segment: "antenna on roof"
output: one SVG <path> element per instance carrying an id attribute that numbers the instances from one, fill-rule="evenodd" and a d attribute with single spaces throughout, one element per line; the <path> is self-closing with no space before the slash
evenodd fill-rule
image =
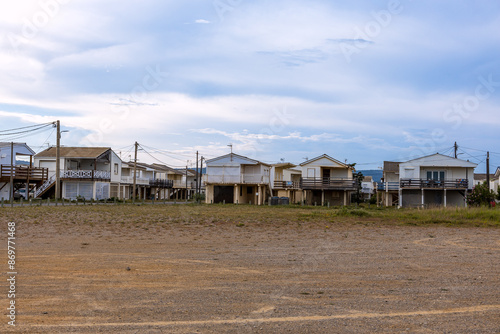
<path id="1" fill-rule="evenodd" d="M 285 161 L 285 159 L 284 158 L 280 158 L 281 163 L 284 163 Z"/>
<path id="2" fill-rule="evenodd" d="M 307 157 L 308 156 L 301 158 L 306 160 L 304 161 L 308 161 L 310 159 Z"/>
<path id="3" fill-rule="evenodd" d="M 226 146 L 230 147 L 231 151 L 230 160 L 232 161 L 233 148 L 233 144 L 231 143 Z"/>

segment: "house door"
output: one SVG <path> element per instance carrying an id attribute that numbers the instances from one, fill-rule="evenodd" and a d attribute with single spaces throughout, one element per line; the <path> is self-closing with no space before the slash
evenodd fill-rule
<path id="1" fill-rule="evenodd" d="M 329 184 L 330 177 L 331 173 L 330 169 L 324 169 L 322 170 L 323 174 L 323 184 L 327 185 L 328 184 Z"/>

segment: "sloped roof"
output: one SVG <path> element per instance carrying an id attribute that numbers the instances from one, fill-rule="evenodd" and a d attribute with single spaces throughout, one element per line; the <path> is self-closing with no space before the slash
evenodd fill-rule
<path id="1" fill-rule="evenodd" d="M 296 165 L 288 162 L 284 162 L 286 163 L 281 163 L 273 164 L 272 166 L 280 168 L 291 168 L 296 167 Z"/>
<path id="2" fill-rule="evenodd" d="M 385 172 L 399 172 L 399 166 L 400 162 L 384 161 L 383 170 Z"/>
<path id="3" fill-rule="evenodd" d="M 13 144 L 14 148 L 18 148 L 21 147 L 25 149 L 23 154 L 19 150 L 19 149 L 16 150 L 18 155 L 35 155 L 35 153 L 26 143 L 14 142 Z M 12 142 L 0 142 L 0 149 L 4 148 L 8 148 L 10 151 L 11 143 Z"/>
<path id="4" fill-rule="evenodd" d="M 60 147 L 60 157 L 73 158 L 98 158 L 112 149 L 109 147 L 68 147 L 62 146 L 64 147 Z M 53 146 L 35 155 L 35 157 L 56 157 L 56 148 L 57 147 Z"/>
<path id="5" fill-rule="evenodd" d="M 474 173 L 474 180 L 478 181 L 482 181 L 487 179 L 487 174 L 485 173 Z M 494 180 L 498 178 L 494 175 L 496 174 L 490 174 L 490 180 Z"/>
<path id="6" fill-rule="evenodd" d="M 473 167 L 473 168 L 477 167 L 477 164 L 467 161 L 448 156 L 438 153 L 430 155 L 410 160 L 405 162 L 401 162 L 400 165 L 404 164 L 405 165 L 410 165 L 415 162 L 420 166 L 433 167 Z"/>
<path id="7" fill-rule="evenodd" d="M 234 157 L 239 158 L 239 159 L 248 161 L 249 163 L 256 164 L 260 164 L 268 166 L 272 166 L 270 165 L 257 160 L 253 159 L 240 155 L 234 153 L 230 153 L 225 155 L 214 158 L 207 160 L 206 161 L 207 165 L 216 161 L 224 159 L 228 157 Z"/>
<path id="8" fill-rule="evenodd" d="M 326 154 L 322 154 L 324 155 L 321 155 L 312 159 L 310 159 L 300 164 L 300 166 L 303 166 L 311 163 L 320 159 L 325 158 L 334 162 L 346 168 L 349 168 L 354 169 L 353 167 L 341 162 L 342 161 L 337 160 Z"/>

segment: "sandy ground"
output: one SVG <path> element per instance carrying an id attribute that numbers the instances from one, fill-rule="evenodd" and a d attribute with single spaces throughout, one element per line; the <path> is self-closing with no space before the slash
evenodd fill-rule
<path id="1" fill-rule="evenodd" d="M 16 328 L 7 326 L 7 283 L 2 284 L 3 319 L 0 332 L 44 333 L 405 333 L 500 333 L 500 229 L 490 228 L 430 226 L 400 226 L 351 223 L 330 224 L 299 222 L 285 224 L 196 222 L 121 224 L 103 220 L 94 224 L 76 224 L 65 218 L 60 221 L 32 224 L 28 221 L 17 222 Z M 3 236 L 2 251 L 6 259 L 6 225 L 3 221 L 1 231 Z"/>

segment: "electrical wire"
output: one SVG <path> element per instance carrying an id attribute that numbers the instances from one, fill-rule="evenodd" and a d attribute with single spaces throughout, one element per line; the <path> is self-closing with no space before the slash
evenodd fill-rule
<path id="1" fill-rule="evenodd" d="M 55 122 L 48 122 L 50 123 L 45 123 L 37 124 L 29 126 L 17 128 L 4 130 L 0 130 L 0 135 L 4 132 L 8 132 L 20 130 L 29 128 L 34 127 L 42 126 L 55 125 Z"/>

